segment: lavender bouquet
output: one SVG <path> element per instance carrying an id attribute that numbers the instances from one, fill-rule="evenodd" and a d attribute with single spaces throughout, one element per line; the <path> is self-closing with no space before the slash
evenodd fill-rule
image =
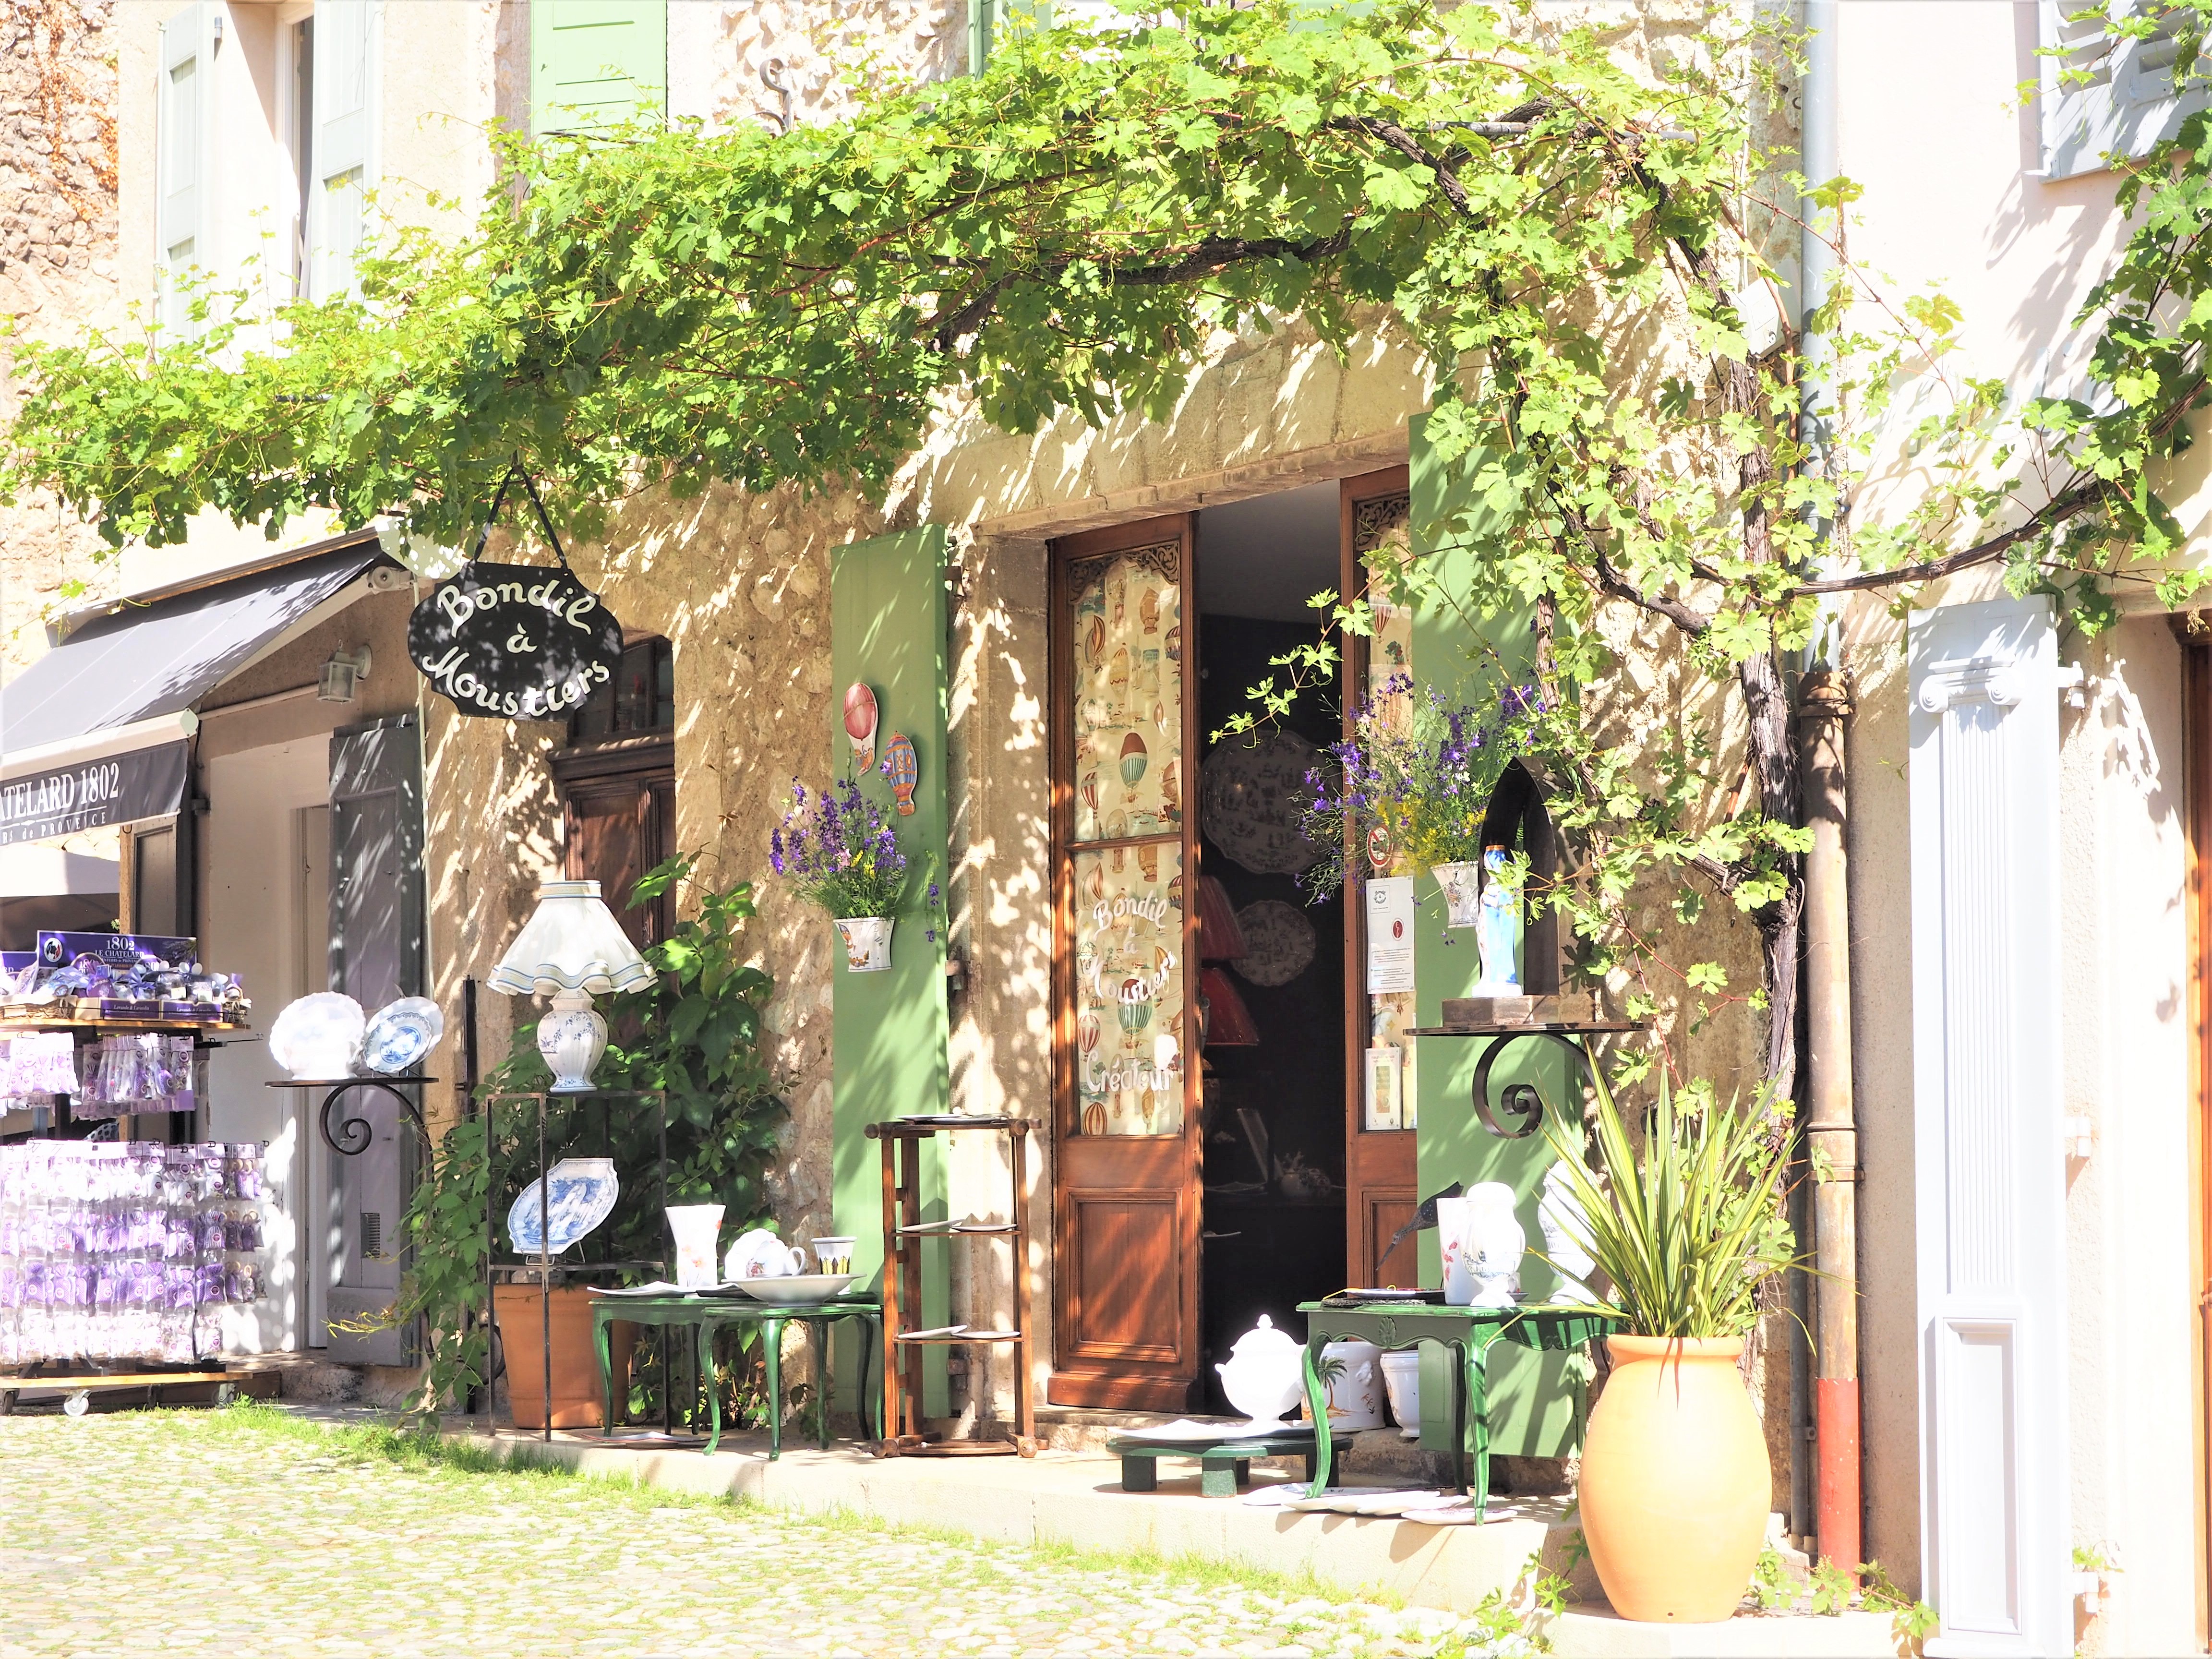
<path id="1" fill-rule="evenodd" d="M 1455 702 L 1431 686 L 1417 697 L 1412 678 L 1401 672 L 1388 680 L 1372 700 L 1355 711 L 1352 735 L 1328 748 L 1328 763 L 1309 772 L 1299 827 L 1330 854 L 1302 878 L 1316 901 L 1358 873 L 1358 861 L 1374 854 L 1379 868 L 1401 854 L 1418 871 L 1481 859 L 1485 822 L 1495 787 L 1520 747 L 1515 728 L 1525 717 L 1544 712 L 1536 687 L 1507 687 L 1491 708 Z"/>
<path id="2" fill-rule="evenodd" d="M 861 793 L 857 782 L 848 777 L 830 788 L 811 792 L 794 778 L 793 802 L 771 835 L 771 865 L 777 875 L 789 880 L 799 895 L 840 920 L 897 915 L 908 883 L 908 860 L 897 844 L 893 825 L 884 808 Z"/>

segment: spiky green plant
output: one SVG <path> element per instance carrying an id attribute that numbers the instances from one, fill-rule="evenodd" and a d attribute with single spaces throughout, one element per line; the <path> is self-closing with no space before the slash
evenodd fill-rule
<path id="1" fill-rule="evenodd" d="M 1627 1334 L 1700 1339 L 1743 1336 L 1758 1323 L 1761 1285 L 1800 1261 L 1781 1204 L 1788 1165 L 1788 1113 L 1763 1089 L 1747 1112 L 1717 1103 L 1682 1105 L 1662 1078 L 1638 1154 L 1611 1091 L 1599 1076 L 1590 1133 L 1602 1180 L 1586 1161 L 1583 1137 L 1547 1115 L 1545 1129 L 1583 1212 L 1584 1246 L 1611 1286 L 1610 1298 L 1572 1306 L 1620 1319 Z"/>

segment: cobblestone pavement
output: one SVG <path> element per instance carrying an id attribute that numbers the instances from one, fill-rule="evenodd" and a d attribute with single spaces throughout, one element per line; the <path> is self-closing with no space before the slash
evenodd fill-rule
<path id="1" fill-rule="evenodd" d="M 0 1418 L 0 1659 L 55 1656 L 375 1656 L 375 1659 L 554 1659 L 557 1656 L 1065 1654 L 1457 1654 L 1462 1650 L 1449 1615 L 1306 1595 L 1279 1583 L 787 1515 L 540 1472 L 470 1470 L 403 1450 L 392 1436 L 331 1431 L 258 1407 L 219 1411 Z"/>

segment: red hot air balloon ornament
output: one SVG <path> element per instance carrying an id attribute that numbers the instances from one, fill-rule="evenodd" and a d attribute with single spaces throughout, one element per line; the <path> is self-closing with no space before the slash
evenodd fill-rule
<path id="1" fill-rule="evenodd" d="M 854 683 L 845 693 L 843 703 L 843 723 L 852 750 L 853 772 L 856 777 L 870 769 L 875 763 L 875 746 L 879 717 L 878 702 L 872 690 L 864 683 Z"/>
<path id="2" fill-rule="evenodd" d="M 892 786 L 898 813 L 902 816 L 912 816 L 915 811 L 913 796 L 918 778 L 918 763 L 915 749 L 910 740 L 902 733 L 894 732 L 886 744 L 884 764 L 885 773 Z"/>

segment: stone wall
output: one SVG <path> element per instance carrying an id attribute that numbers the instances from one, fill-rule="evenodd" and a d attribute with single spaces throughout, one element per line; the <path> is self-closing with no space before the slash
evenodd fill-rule
<path id="1" fill-rule="evenodd" d="M 27 338 L 47 341 L 74 337 L 85 325 L 121 321 L 116 284 L 116 80 L 111 21 L 114 0 L 9 0 L 0 17 L 0 309 Z M 0 507 L 0 678 L 9 678 L 46 648 L 43 624 L 58 600 L 67 608 L 74 583 L 91 583 L 96 594 L 111 578 L 98 537 L 49 497 L 34 494 L 13 507 Z M 0 340 L 0 421 L 13 417 L 22 392 L 7 343 Z"/>

